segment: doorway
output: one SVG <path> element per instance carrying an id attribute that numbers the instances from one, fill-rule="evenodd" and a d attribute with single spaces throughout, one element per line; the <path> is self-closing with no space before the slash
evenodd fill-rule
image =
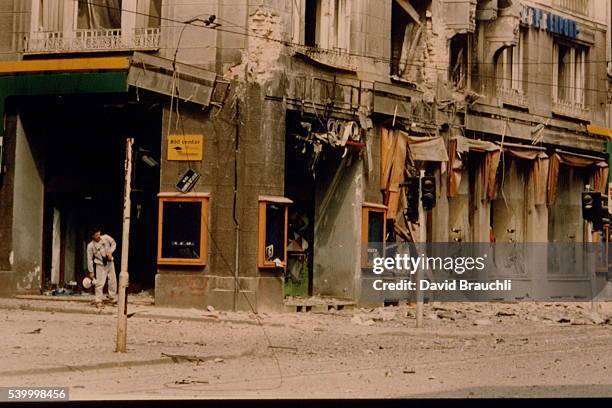
<path id="1" fill-rule="evenodd" d="M 161 109 L 127 103 L 122 96 L 82 96 L 36 98 L 35 103 L 29 103 L 22 113 L 23 126 L 30 144 L 36 144 L 43 153 L 37 165 L 44 175 L 44 192 L 42 206 L 42 269 L 41 290 L 67 288 L 79 291 L 87 270 L 86 248 L 92 229 L 97 227 L 117 241 L 115 261 L 116 272 L 120 272 L 124 181 L 125 142 L 128 137 L 134 137 L 134 160 L 129 259 L 130 293 L 154 288 L 156 268 L 157 194 L 159 190 L 159 165 L 161 130 Z"/>

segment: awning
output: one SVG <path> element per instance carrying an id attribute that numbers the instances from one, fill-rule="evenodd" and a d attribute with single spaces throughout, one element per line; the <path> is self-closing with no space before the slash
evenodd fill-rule
<path id="1" fill-rule="evenodd" d="M 118 93 L 127 92 L 127 69 L 130 61 L 125 57 L 105 57 L 103 58 L 88 58 L 8 61 L 0 62 L 0 137 L 4 134 L 4 118 L 6 98 L 10 96 L 61 95 L 84 93 Z"/>

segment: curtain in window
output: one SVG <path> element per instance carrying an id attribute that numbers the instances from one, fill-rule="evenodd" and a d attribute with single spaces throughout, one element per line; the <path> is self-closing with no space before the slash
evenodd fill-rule
<path id="1" fill-rule="evenodd" d="M 38 27 L 39 31 L 52 32 L 62 31 L 62 24 L 63 8 L 64 0 L 40 0 L 39 19 Z"/>
<path id="2" fill-rule="evenodd" d="M 136 21 L 136 28 L 155 28 L 160 27 L 161 7 L 161 0 L 137 0 L 137 5 L 136 12 L 137 10 Z"/>
<path id="3" fill-rule="evenodd" d="M 121 28 L 121 14 L 122 0 L 78 0 L 78 8 L 77 29 L 117 29 Z"/>

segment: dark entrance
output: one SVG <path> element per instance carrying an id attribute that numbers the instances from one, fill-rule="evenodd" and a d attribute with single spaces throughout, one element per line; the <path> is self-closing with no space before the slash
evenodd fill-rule
<path id="1" fill-rule="evenodd" d="M 159 163 L 161 131 L 161 110 L 137 104 L 128 104 L 122 96 L 88 97 L 87 96 L 36 98 L 22 111 L 23 125 L 31 145 L 36 143 L 42 153 L 38 163 L 44 174 L 42 290 L 70 286 L 71 282 L 81 283 L 87 269 L 86 246 L 90 239 L 90 231 L 95 225 L 100 227 L 117 241 L 115 264 L 118 275 L 120 269 L 124 178 L 125 141 L 127 137 L 135 137 L 131 228 L 129 266 L 131 292 L 153 288 L 156 270 L 157 218 L 157 194 L 159 190 Z"/>
<path id="2" fill-rule="evenodd" d="M 297 112 L 288 112 L 286 119 L 285 168 L 285 196 L 294 202 L 289 208 L 288 244 L 287 253 L 287 272 L 285 280 L 285 296 L 305 296 L 312 295 L 313 258 L 314 234 L 316 159 L 314 158 L 312 145 L 304 142 L 304 137 L 307 132 L 301 124 L 304 120 Z"/>

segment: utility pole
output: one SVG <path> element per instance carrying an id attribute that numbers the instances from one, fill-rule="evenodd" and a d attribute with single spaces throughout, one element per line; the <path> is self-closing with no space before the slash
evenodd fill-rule
<path id="1" fill-rule="evenodd" d="M 123 227 L 122 232 L 121 264 L 119 277 L 118 292 L 119 297 L 118 304 L 117 336 L 116 343 L 116 352 L 126 353 L 127 319 L 127 288 L 129 284 L 128 264 L 129 244 L 130 219 L 131 211 L 131 187 L 132 165 L 132 150 L 134 139 L 129 137 L 126 142 L 125 176 L 124 195 Z"/>
<path id="2" fill-rule="evenodd" d="M 416 272 L 416 327 L 420 329 L 423 325 L 423 292 L 420 288 L 420 282 L 424 275 L 424 267 L 419 267 Z M 426 238 L 426 213 L 421 199 L 419 199 L 419 240 L 421 248 L 425 248 Z M 421 187 L 423 178 L 425 175 L 425 170 L 420 170 L 419 185 Z M 422 195 L 422 188 L 419 189 Z"/>

